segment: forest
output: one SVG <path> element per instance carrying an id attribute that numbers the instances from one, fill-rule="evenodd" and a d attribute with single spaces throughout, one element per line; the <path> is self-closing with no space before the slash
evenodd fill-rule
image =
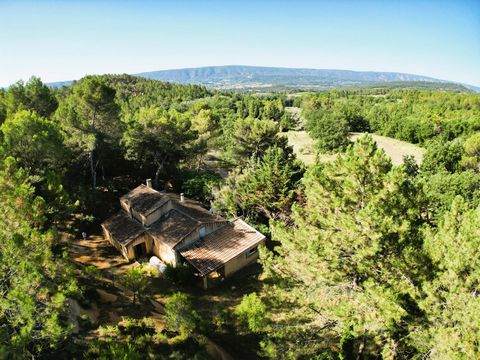
<path id="1" fill-rule="evenodd" d="M 127 75 L 86 76 L 62 88 L 50 88 L 38 78 L 16 83 L 0 93 L 0 359 L 210 359 L 209 340 L 214 339 L 235 358 L 305 359 L 475 359 L 480 357 L 480 148 L 480 94 L 414 89 L 360 88 L 310 92 L 245 93 L 213 90 L 197 85 L 178 85 Z M 183 193 L 228 218 L 240 216 L 267 236 L 266 245 L 260 249 L 259 269 L 248 276 L 221 285 L 214 292 L 217 303 L 206 304 L 204 290 L 193 290 L 185 276 L 189 269 L 171 269 L 162 288 L 162 329 L 143 311 L 149 306 L 148 295 L 153 293 L 151 274 L 142 268 L 133 269 L 118 280 L 135 295 L 127 307 L 130 315 L 112 326 L 72 320 L 73 301 L 85 305 L 96 301 L 95 287 L 104 280 L 102 269 L 78 264 L 68 254 L 82 231 L 99 232 L 99 224 L 110 214 L 119 195 L 141 183 L 151 177 L 156 189 Z M 283 133 L 295 129 L 304 129 L 314 138 L 317 154 L 338 153 L 333 161 L 317 161 L 309 167 L 298 160 Z M 408 156 L 396 167 L 368 133 L 382 135 L 416 144 L 426 149 L 421 165 Z M 350 132 L 367 133 L 355 142 L 348 140 Z M 301 108 L 302 119 L 294 117 L 288 108 Z"/>

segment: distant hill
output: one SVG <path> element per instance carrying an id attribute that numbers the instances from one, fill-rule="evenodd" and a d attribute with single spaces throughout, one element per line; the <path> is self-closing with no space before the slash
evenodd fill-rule
<path id="1" fill-rule="evenodd" d="M 446 90 L 468 92 L 468 88 L 462 84 L 458 84 L 425 76 L 401 73 L 389 72 L 313 69 L 245 66 L 239 65 L 230 65 L 157 71 L 140 73 L 136 75 L 152 79 L 180 83 L 194 83 L 216 88 L 232 89 L 253 88 L 269 88 L 282 86 L 288 88 L 326 89 L 352 87 L 414 87 Z M 480 89 L 472 86 L 469 90 L 480 91 Z"/>
<path id="2" fill-rule="evenodd" d="M 359 71 L 291 68 L 265 67 L 234 65 L 229 65 L 156 71 L 139 73 L 134 75 L 157 80 L 185 84 L 190 83 L 204 85 L 208 87 L 222 89 L 245 89 L 250 90 L 291 88 L 306 89 L 324 89 L 362 87 L 386 87 L 434 89 L 462 92 L 480 92 L 480 87 L 455 83 L 419 75 L 390 72 Z M 66 81 L 48 84 L 56 87 L 70 84 Z"/>

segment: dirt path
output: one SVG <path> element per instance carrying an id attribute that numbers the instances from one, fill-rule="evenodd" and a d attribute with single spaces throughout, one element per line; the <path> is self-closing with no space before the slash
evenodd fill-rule
<path id="1" fill-rule="evenodd" d="M 109 244 L 101 235 L 93 235 L 84 240 L 75 240 L 71 246 L 70 253 L 71 258 L 77 263 L 86 266 L 93 265 L 100 269 L 107 269 L 121 265 L 128 264 L 128 261 L 123 258 L 114 247 Z"/>
<path id="2" fill-rule="evenodd" d="M 75 240 L 70 248 L 69 253 L 73 261 L 81 266 L 96 266 L 101 272 L 101 279 L 95 287 L 98 297 L 97 302 L 93 302 L 91 311 L 78 307 L 76 313 L 85 314 L 92 317 L 91 323 L 97 325 L 115 325 L 122 321 L 122 317 L 136 315 L 131 312 L 141 311 L 142 315 L 151 318 L 158 329 L 163 329 L 165 325 L 163 304 L 155 299 L 155 294 L 151 297 L 143 297 L 141 306 L 134 307 L 130 306 L 133 294 L 118 283 L 115 279 L 134 265 L 123 258 L 113 246 L 99 234 L 93 234 L 85 240 L 81 239 Z M 208 339 L 206 349 L 209 355 L 216 360 L 235 360 L 223 347 L 212 340 Z"/>
<path id="3" fill-rule="evenodd" d="M 208 338 L 207 337 L 207 342 L 206 349 L 208 353 L 213 359 L 218 360 L 236 360 L 219 345 L 212 340 Z"/>

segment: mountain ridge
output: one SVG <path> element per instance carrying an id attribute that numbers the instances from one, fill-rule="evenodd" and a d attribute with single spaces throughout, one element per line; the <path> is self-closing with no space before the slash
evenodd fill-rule
<path id="1" fill-rule="evenodd" d="M 155 80 L 185 84 L 193 83 L 219 89 L 249 89 L 275 87 L 312 89 L 327 89 L 370 86 L 381 84 L 396 83 L 401 88 L 401 82 L 414 83 L 429 83 L 431 87 L 449 88 L 449 84 L 458 85 L 475 92 L 480 92 L 480 87 L 420 75 L 396 72 L 358 71 L 351 70 L 329 69 L 295 68 L 236 65 L 223 65 L 221 66 L 211 66 L 142 72 L 133 75 Z M 63 81 L 48 84 L 52 86 L 59 86 L 68 85 L 72 81 Z M 461 87 L 456 90 L 461 92 Z M 410 83 L 408 87 L 414 87 Z"/>

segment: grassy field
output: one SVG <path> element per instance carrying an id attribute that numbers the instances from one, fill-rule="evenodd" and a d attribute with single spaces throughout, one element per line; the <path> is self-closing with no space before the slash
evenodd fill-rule
<path id="1" fill-rule="evenodd" d="M 387 137 L 374 134 L 370 134 L 379 147 L 383 149 L 387 155 L 391 158 L 394 165 L 402 164 L 403 156 L 411 154 L 419 165 L 422 161 L 425 149 L 413 144 Z M 288 139 L 289 144 L 292 146 L 297 157 L 307 165 L 310 165 L 314 163 L 316 158 L 316 152 L 314 146 L 315 142 L 306 131 L 290 131 L 284 134 Z M 337 156 L 334 154 L 318 154 L 320 161 L 332 161 Z M 350 140 L 355 141 L 364 134 L 362 133 L 350 133 Z"/>

